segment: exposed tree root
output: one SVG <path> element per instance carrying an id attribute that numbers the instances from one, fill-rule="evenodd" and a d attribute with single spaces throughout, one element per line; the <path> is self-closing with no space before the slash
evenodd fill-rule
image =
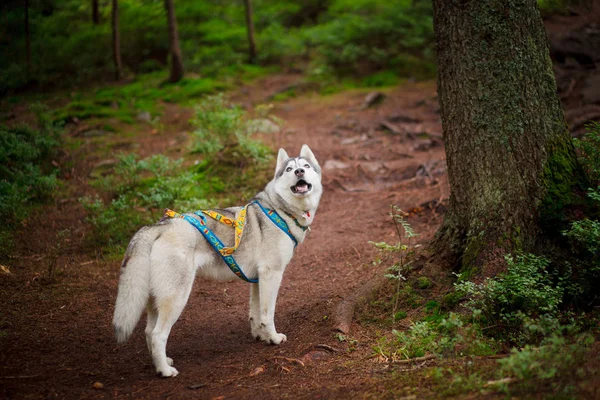
<path id="1" fill-rule="evenodd" d="M 378 276 L 363 284 L 361 287 L 354 291 L 348 296 L 344 298 L 337 308 L 334 317 L 335 324 L 333 330 L 346 334 L 350 333 L 350 328 L 356 305 L 361 301 L 366 301 L 371 297 L 374 290 L 381 285 L 384 279 L 382 276 Z"/>

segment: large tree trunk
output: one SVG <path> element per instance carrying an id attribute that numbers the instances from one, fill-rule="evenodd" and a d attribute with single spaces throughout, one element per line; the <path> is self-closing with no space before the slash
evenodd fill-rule
<path id="1" fill-rule="evenodd" d="M 434 0 L 434 27 L 437 46 L 438 68 L 438 89 L 451 193 L 448 212 L 433 244 L 440 257 L 457 269 L 473 274 L 492 276 L 503 268 L 502 255 L 515 250 L 530 251 L 541 245 L 561 228 L 566 210 L 578 198 L 575 194 L 585 182 L 578 164 L 559 101 L 544 28 L 535 0 Z"/>
<path id="2" fill-rule="evenodd" d="M 181 51 L 180 49 L 177 24 L 174 8 L 172 0 L 165 0 L 164 2 L 167 14 L 168 24 L 169 41 L 170 63 L 170 72 L 169 81 L 174 83 L 182 79 L 184 75 L 184 70 Z"/>
<path id="3" fill-rule="evenodd" d="M 112 0 L 112 28 L 113 50 L 113 58 L 115 66 L 115 79 L 118 80 L 121 78 L 122 72 L 122 66 L 120 50 L 119 20 L 118 5 L 118 0 Z"/>
<path id="4" fill-rule="evenodd" d="M 29 19 L 29 0 L 25 0 L 24 9 L 25 38 L 26 44 L 26 62 L 27 80 L 31 79 L 32 62 L 31 51 L 31 39 Z"/>
<path id="5" fill-rule="evenodd" d="M 95 25 L 98 25 L 99 23 L 99 7 L 98 0 L 92 0 L 92 20 Z"/>
<path id="6" fill-rule="evenodd" d="M 253 64 L 256 63 L 257 54 L 256 47 L 254 31 L 253 14 L 252 5 L 251 0 L 244 0 L 247 31 L 247 34 L 249 46 L 249 63 Z"/>

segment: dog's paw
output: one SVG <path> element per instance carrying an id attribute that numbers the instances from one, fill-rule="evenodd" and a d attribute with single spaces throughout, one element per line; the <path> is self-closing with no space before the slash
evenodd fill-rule
<path id="1" fill-rule="evenodd" d="M 174 363 L 172 358 L 168 357 L 165 359 L 167 360 L 167 364 L 170 366 L 173 366 Z"/>
<path id="2" fill-rule="evenodd" d="M 278 345 L 288 340 L 285 334 L 277 333 L 273 334 L 275 335 L 271 335 L 271 337 L 267 340 L 266 341 L 270 344 L 274 345 Z"/>
<path id="3" fill-rule="evenodd" d="M 170 366 L 166 368 L 161 370 L 162 369 L 157 369 L 157 375 L 163 378 L 172 377 L 174 377 L 178 375 L 178 370 L 173 367 Z"/>

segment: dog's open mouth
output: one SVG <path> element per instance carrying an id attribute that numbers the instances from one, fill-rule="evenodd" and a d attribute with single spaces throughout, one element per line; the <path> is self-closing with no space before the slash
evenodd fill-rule
<path id="1" fill-rule="evenodd" d="M 305 181 L 301 179 L 295 185 L 291 186 L 291 191 L 295 194 L 305 194 L 309 192 L 312 188 L 312 184 L 308 183 Z"/>

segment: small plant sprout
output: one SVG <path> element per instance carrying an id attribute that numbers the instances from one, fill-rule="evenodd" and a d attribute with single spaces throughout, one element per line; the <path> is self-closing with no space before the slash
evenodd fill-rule
<path id="1" fill-rule="evenodd" d="M 418 235 L 412 228 L 406 219 L 408 214 L 395 205 L 391 205 L 391 211 L 389 214 L 392 219 L 396 231 L 398 236 L 398 244 L 392 245 L 385 242 L 371 242 L 379 251 L 387 253 L 399 253 L 399 260 L 391 266 L 387 268 L 385 277 L 396 281 L 396 289 L 392 315 L 392 324 L 395 324 L 396 320 L 400 295 L 401 283 L 407 280 L 403 274 L 410 266 L 411 262 L 407 261 L 408 257 L 417 246 L 413 246 L 412 239 Z"/>

